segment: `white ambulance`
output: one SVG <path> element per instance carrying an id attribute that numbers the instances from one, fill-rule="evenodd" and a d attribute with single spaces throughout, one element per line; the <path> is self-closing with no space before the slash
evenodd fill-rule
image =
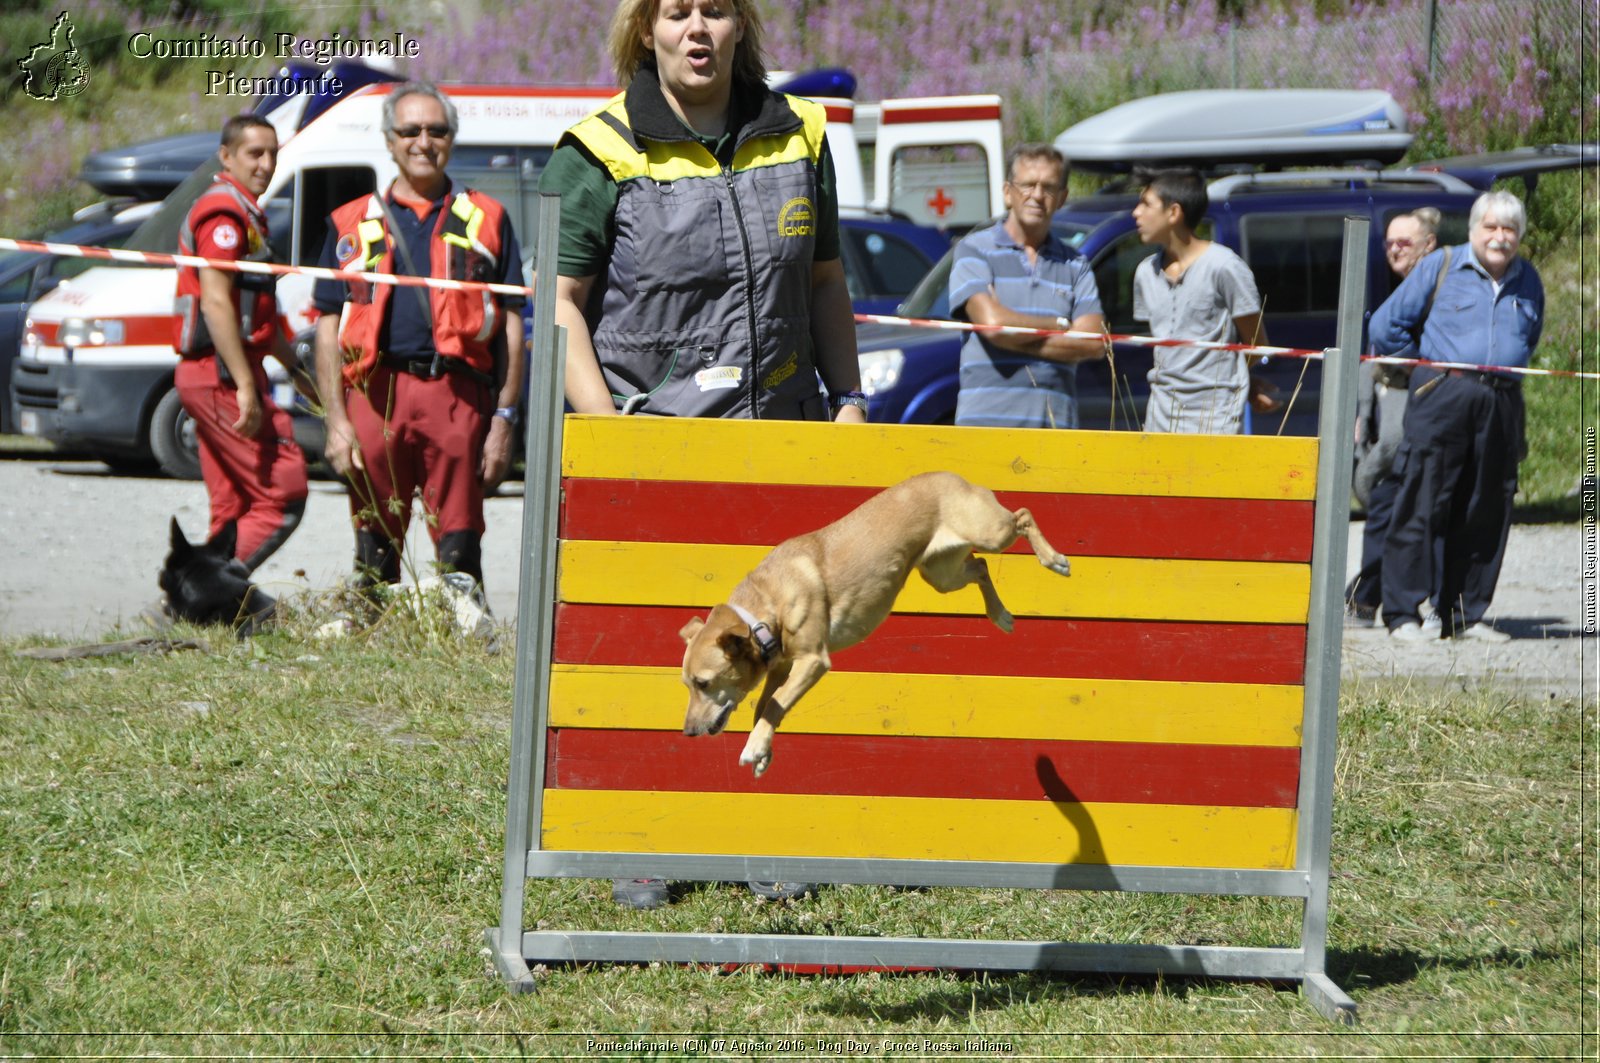
<path id="1" fill-rule="evenodd" d="M 175 275 L 172 268 L 97 266 L 63 283 L 31 306 L 10 390 L 19 431 L 94 453 L 117 467 L 155 460 L 170 476 L 198 478 L 194 432 L 171 384 L 177 356 L 171 345 Z M 858 105 L 847 99 L 824 99 L 842 209 L 894 210 L 919 221 L 964 228 L 1001 210 L 1002 154 L 998 96 L 979 96 Z M 325 220 L 332 208 L 389 183 L 397 173 L 380 132 L 380 107 L 392 84 L 373 84 L 332 102 L 294 97 L 266 115 L 278 129 L 282 145 L 275 177 L 263 198 L 279 262 L 316 265 L 325 240 Z M 611 89 L 445 85 L 461 116 L 449 169 L 454 179 L 504 202 L 531 264 L 540 173 L 562 132 L 613 96 Z M 217 168 L 214 160 L 186 179 L 126 245 L 135 250 L 174 252 L 180 223 Z M 283 276 L 277 288 L 280 312 L 305 352 L 312 329 L 311 278 Z M 268 361 L 278 401 L 288 409 L 296 401 L 282 369 Z M 296 426 L 303 443 L 320 454 L 320 424 L 301 416 Z M 869 194 L 861 151 L 872 147 L 874 196 Z"/>

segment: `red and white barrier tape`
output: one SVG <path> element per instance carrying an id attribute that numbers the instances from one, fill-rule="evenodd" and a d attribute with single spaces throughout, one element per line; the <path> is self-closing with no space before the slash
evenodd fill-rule
<path id="1" fill-rule="evenodd" d="M 205 267 L 242 272 L 288 275 L 296 274 L 341 281 L 360 280 L 372 283 L 466 291 L 485 290 L 499 294 L 531 296 L 534 290 L 526 286 L 311 267 L 207 258 L 196 256 L 0 238 L 0 249 L 152 265 Z M 912 318 L 887 315 L 854 314 L 857 323 L 875 323 L 968 332 L 1039 336 L 1059 336 L 1139 346 L 1180 346 L 1229 351 L 1261 356 L 1321 359 L 1324 353 L 1320 350 L 1118 334 L 974 324 L 949 320 Z M 1394 365 L 1426 365 L 1445 369 L 1484 370 L 1521 375 L 1600 380 L 1600 373 L 1523 367 L 1506 367 L 1368 355 L 1361 360 Z"/>
<path id="2" fill-rule="evenodd" d="M 526 286 L 376 273 L 354 270 L 337 270 L 319 267 L 214 259 L 197 256 L 94 247 L 25 240 L 16 240 L 0 237 L 0 250 L 13 250 L 162 266 L 208 267 L 228 271 L 284 275 L 297 274 L 342 281 L 361 280 L 373 283 L 467 291 L 485 290 L 506 295 L 532 295 L 532 289 Z"/>
<path id="3" fill-rule="evenodd" d="M 1101 333 L 1056 329 L 1041 329 L 1013 326 L 979 324 L 939 319 L 912 318 L 884 315 L 855 314 L 855 321 L 860 322 L 1005 335 L 1056 336 L 1138 346 L 1179 346 L 1238 352 L 1253 355 L 1321 360 L 1325 353 L 1321 350 L 1155 337 L 1130 334 Z M 1382 364 L 1413 366 L 1422 365 L 1442 369 L 1459 369 L 1521 375 L 1600 380 L 1600 373 L 1527 367 L 1487 366 L 1478 364 L 1383 356 L 1363 355 L 1360 360 Z"/>

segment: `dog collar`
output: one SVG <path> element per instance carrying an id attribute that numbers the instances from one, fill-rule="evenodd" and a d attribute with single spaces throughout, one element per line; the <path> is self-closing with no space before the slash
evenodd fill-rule
<path id="1" fill-rule="evenodd" d="M 729 607 L 750 627 L 752 637 L 756 644 L 764 663 L 769 662 L 780 653 L 780 642 L 777 636 L 766 623 L 760 620 L 747 610 L 729 601 Z"/>

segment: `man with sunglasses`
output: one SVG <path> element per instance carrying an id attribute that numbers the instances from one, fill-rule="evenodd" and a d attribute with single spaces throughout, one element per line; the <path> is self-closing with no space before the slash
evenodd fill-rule
<path id="1" fill-rule="evenodd" d="M 414 492 L 418 492 L 441 569 L 463 572 L 482 583 L 483 498 L 508 471 L 524 371 L 522 297 L 467 290 L 320 280 L 314 292 L 318 373 L 326 415 L 326 460 L 348 485 L 356 533 L 356 585 L 399 582 L 402 550 Z M 521 285 L 521 255 L 507 213 L 496 199 L 454 183 L 445 172 L 458 128 L 457 109 L 438 88 L 424 81 L 396 85 L 383 105 L 381 129 L 400 173 L 387 190 L 345 204 L 331 214 L 322 265 L 341 269 Z"/>
<path id="2" fill-rule="evenodd" d="M 1047 144 L 1022 144 L 1009 152 L 1004 190 L 1007 217 L 964 238 L 956 247 L 949 283 L 951 314 L 977 324 L 1104 333 L 1103 315 L 1094 276 L 1087 262 L 1052 232 L 1051 220 L 1066 198 L 1067 163 L 1059 151 Z M 1078 362 L 1105 356 L 1102 341 L 1054 336 L 1007 335 L 981 331 L 970 333 L 962 346 L 956 424 L 997 427 L 1077 428 L 1076 375 Z"/>

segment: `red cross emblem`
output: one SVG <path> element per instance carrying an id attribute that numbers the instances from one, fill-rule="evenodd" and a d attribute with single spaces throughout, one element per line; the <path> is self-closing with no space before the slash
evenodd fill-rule
<path id="1" fill-rule="evenodd" d="M 955 205 L 955 201 L 947 196 L 944 188 L 936 188 L 933 195 L 926 200 L 927 205 L 937 217 L 943 218 L 950 208 Z"/>

